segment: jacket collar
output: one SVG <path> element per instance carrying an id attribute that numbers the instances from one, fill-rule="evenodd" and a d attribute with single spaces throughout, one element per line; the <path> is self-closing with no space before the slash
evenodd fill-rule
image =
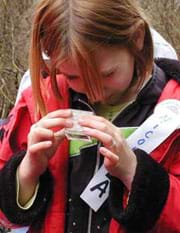
<path id="1" fill-rule="evenodd" d="M 162 91 L 162 90 L 166 84 L 167 83 L 167 79 L 165 74 L 163 70 L 160 68 L 154 63 L 153 71 L 152 76 L 152 77 L 147 83 L 144 87 L 139 93 L 136 99 L 136 101 L 142 104 L 149 104 L 156 103 Z"/>

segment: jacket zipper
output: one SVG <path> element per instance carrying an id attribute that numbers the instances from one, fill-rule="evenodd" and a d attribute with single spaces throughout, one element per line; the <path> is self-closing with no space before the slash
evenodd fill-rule
<path id="1" fill-rule="evenodd" d="M 91 233 L 92 217 L 93 211 L 92 213 L 92 208 L 89 207 L 88 217 L 87 232 L 87 233 Z M 99 168 L 100 164 L 100 154 L 99 152 L 100 142 L 97 147 L 98 147 L 97 150 L 96 164 L 95 167 L 93 174 L 93 176 L 95 175 Z M 81 99 L 79 99 L 77 100 L 85 105 L 96 115 L 95 110 L 86 102 Z"/>
<path id="2" fill-rule="evenodd" d="M 100 158 L 99 147 L 101 146 L 100 143 L 99 143 L 97 147 L 97 153 L 96 164 L 93 175 L 94 176 L 98 170 L 100 165 Z M 89 207 L 88 222 L 88 226 L 87 233 L 91 233 L 92 218 L 92 213 L 93 215 L 92 211 L 92 208 Z"/>
<path id="3" fill-rule="evenodd" d="M 100 166 L 100 157 L 99 148 L 101 145 L 101 143 L 98 143 L 97 148 L 97 153 L 96 164 L 93 175 L 94 176 L 98 170 Z M 93 211 L 92 208 L 89 207 L 88 219 L 87 232 L 87 233 L 91 233 L 92 217 L 93 212 L 91 211 Z M 96 116 L 96 113 L 92 106 L 91 106 L 85 101 L 81 99 L 78 99 L 78 101 L 82 103 L 88 107 L 90 111 L 91 110 Z M 115 115 L 117 116 L 113 117 L 112 122 L 120 115 L 118 114 L 122 114 L 120 113 L 130 105 L 135 101 L 133 101 L 131 102 L 122 109 L 122 111 Z"/>

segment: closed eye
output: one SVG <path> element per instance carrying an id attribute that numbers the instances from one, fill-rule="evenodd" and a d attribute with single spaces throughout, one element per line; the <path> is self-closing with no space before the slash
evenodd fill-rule
<path id="1" fill-rule="evenodd" d="M 79 76 L 71 75 L 65 75 L 66 78 L 71 81 L 79 78 Z"/>
<path id="2" fill-rule="evenodd" d="M 104 78 L 111 78 L 113 76 L 115 72 L 113 71 L 109 73 L 108 73 L 102 76 L 104 76 Z"/>
<path id="3" fill-rule="evenodd" d="M 110 78 L 116 73 L 117 69 L 117 67 L 113 67 L 105 71 L 102 71 L 101 73 L 102 77 L 106 78 Z"/>

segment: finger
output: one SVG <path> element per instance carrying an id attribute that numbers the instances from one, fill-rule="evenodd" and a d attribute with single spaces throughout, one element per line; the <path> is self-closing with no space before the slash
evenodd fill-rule
<path id="1" fill-rule="evenodd" d="M 78 123 L 83 127 L 91 128 L 99 130 L 110 134 L 111 132 L 115 130 L 115 128 L 113 124 L 107 120 L 101 117 L 95 117 L 93 116 L 89 118 L 83 118 L 82 120 L 82 118 L 78 120 Z M 92 118 L 93 117 L 95 118 Z"/>
<path id="2" fill-rule="evenodd" d="M 62 118 L 60 117 L 64 118 L 68 118 L 72 117 L 72 110 L 70 109 L 61 109 L 59 110 L 58 110 L 48 113 L 44 118 L 50 119 L 55 118 Z"/>
<path id="3" fill-rule="evenodd" d="M 39 153 L 50 148 L 52 145 L 52 141 L 44 141 L 42 142 L 41 142 L 31 145 L 28 147 L 28 151 L 30 154 L 34 154 Z"/>
<path id="4" fill-rule="evenodd" d="M 57 130 L 54 134 L 54 137 L 57 138 L 61 137 L 59 138 L 61 138 L 65 136 L 65 130 L 63 129 L 58 131 Z"/>
<path id="5" fill-rule="evenodd" d="M 114 140 L 112 136 L 103 131 L 101 131 L 97 129 L 88 128 L 84 128 L 83 131 L 85 134 L 95 138 L 100 141 L 104 144 L 104 146 L 108 147 L 110 149 L 114 143 Z"/>
<path id="6" fill-rule="evenodd" d="M 108 125 L 111 124 L 108 120 L 102 117 L 93 115 L 88 116 L 84 115 L 86 116 L 81 117 L 78 119 L 78 123 L 83 126 L 94 125 L 97 127 L 97 123 L 100 126 Z"/>
<path id="7" fill-rule="evenodd" d="M 119 159 L 119 157 L 111 151 L 104 147 L 100 147 L 99 150 L 101 154 L 102 155 L 103 155 L 105 159 L 104 160 L 104 164 L 107 169 L 109 169 L 113 167 L 118 163 Z"/>
<path id="8" fill-rule="evenodd" d="M 83 117 L 80 116 L 79 120 L 83 120 L 89 122 L 87 121 L 92 120 L 100 122 L 106 122 L 107 120 L 103 117 L 95 115 L 83 115 Z"/>
<path id="9" fill-rule="evenodd" d="M 52 118 L 50 119 L 46 118 L 42 120 L 37 123 L 36 122 L 36 127 L 34 128 L 38 128 L 39 127 L 49 129 L 55 127 L 72 127 L 73 125 L 73 123 L 71 119 L 59 118 Z"/>
<path id="10" fill-rule="evenodd" d="M 86 120 L 82 119 L 83 120 L 78 120 L 78 122 L 81 126 L 85 127 L 92 128 L 107 132 L 108 128 L 107 130 L 107 124 L 106 124 L 103 122 L 99 122 L 92 120 L 88 119 L 90 120 Z"/>
<path id="11" fill-rule="evenodd" d="M 51 140 L 49 141 L 53 140 L 54 135 L 52 130 L 38 127 L 36 128 L 31 129 L 31 130 L 28 136 L 28 141 L 31 145 L 32 142 L 33 144 L 39 141 L 44 141 Z"/>

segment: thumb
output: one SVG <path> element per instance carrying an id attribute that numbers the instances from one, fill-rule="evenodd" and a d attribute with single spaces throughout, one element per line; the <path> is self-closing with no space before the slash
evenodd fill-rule
<path id="1" fill-rule="evenodd" d="M 61 141 L 65 138 L 65 130 L 63 129 L 60 130 L 54 133 L 54 143 L 57 147 Z"/>

